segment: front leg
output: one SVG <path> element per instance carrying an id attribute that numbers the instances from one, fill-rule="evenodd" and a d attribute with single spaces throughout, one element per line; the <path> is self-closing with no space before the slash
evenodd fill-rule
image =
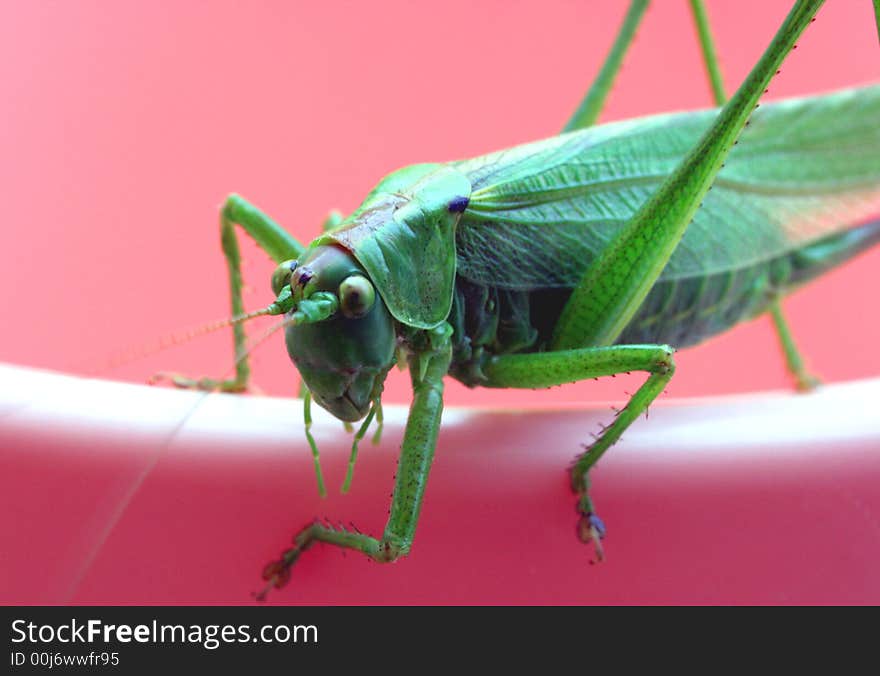
<path id="1" fill-rule="evenodd" d="M 305 248 L 267 215 L 238 195 L 232 194 L 227 199 L 220 211 L 220 226 L 221 244 L 228 268 L 232 318 L 241 317 L 245 312 L 242 294 L 243 285 L 240 250 L 235 231 L 236 226 L 241 227 L 256 243 L 258 247 L 277 263 L 298 257 Z M 232 324 L 235 358 L 235 379 L 189 378 L 177 373 L 162 372 L 152 377 L 151 382 L 169 380 L 179 387 L 188 389 L 217 390 L 228 392 L 242 392 L 248 388 L 250 373 L 246 347 L 246 334 L 242 322 Z"/>
<path id="2" fill-rule="evenodd" d="M 299 257 L 306 248 L 288 233 L 269 216 L 240 196 L 232 194 L 225 201 L 220 213 L 221 244 L 228 271 L 232 318 L 245 316 L 240 250 L 236 234 L 236 226 L 242 228 L 273 261 L 279 264 Z M 250 370 L 247 354 L 247 339 L 243 323 L 237 322 L 232 325 L 235 360 L 235 375 L 234 379 L 220 378 L 192 378 L 175 372 L 160 372 L 151 378 L 152 383 L 168 380 L 179 388 L 241 393 L 250 387 Z M 322 231 L 326 232 L 338 226 L 343 220 L 342 214 L 333 209 L 322 224 Z M 303 384 L 299 395 L 304 396 L 305 390 Z"/>
<path id="3" fill-rule="evenodd" d="M 443 405 L 443 379 L 448 370 L 452 355 L 451 340 L 452 328 L 444 323 L 440 327 L 424 333 L 425 347 L 412 353 L 408 360 L 414 394 L 404 434 L 389 518 L 381 539 L 315 522 L 308 525 L 298 532 L 293 540 L 294 546 L 284 551 L 279 559 L 269 564 L 262 573 L 267 585 L 256 597 L 262 601 L 271 589 L 283 587 L 289 579 L 291 567 L 303 552 L 317 541 L 359 551 L 378 562 L 391 562 L 408 553 L 412 544 L 437 441 Z"/>

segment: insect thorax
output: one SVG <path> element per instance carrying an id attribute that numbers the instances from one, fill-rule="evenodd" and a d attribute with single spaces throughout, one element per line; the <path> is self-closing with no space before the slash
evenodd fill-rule
<path id="1" fill-rule="evenodd" d="M 502 289 L 479 284 L 457 276 L 451 313 L 448 320 L 453 328 L 453 360 L 448 373 L 471 388 L 483 384 L 482 367 L 486 360 L 495 355 L 538 350 L 549 341 L 552 328 L 565 301 L 570 293 L 569 289 L 560 289 L 551 295 L 559 297 L 553 305 L 556 310 L 541 314 L 538 310 L 533 291 Z"/>
<path id="2" fill-rule="evenodd" d="M 663 281 L 656 284 L 635 316 L 616 342 L 623 344 L 669 344 L 681 348 L 696 344 L 764 311 L 772 299 L 785 292 L 791 271 L 788 265 L 782 279 L 774 279 L 769 269 L 786 261 L 774 261 L 770 264 L 696 279 Z M 458 276 L 456 282 L 452 310 L 448 320 L 453 328 L 453 359 L 449 374 L 472 388 L 484 384 L 483 364 L 494 355 L 539 351 L 548 349 L 556 323 L 571 293 L 570 288 L 551 288 L 524 290 L 512 290 L 476 283 Z"/>

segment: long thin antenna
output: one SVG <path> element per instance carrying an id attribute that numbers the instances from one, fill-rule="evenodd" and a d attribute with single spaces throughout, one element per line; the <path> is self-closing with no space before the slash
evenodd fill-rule
<path id="1" fill-rule="evenodd" d="M 155 343 L 142 346 L 122 354 L 115 355 L 98 367 L 83 369 L 88 375 L 99 375 L 116 369 L 133 362 L 156 354 L 166 350 L 186 343 L 194 339 L 252 319 L 270 314 L 269 308 L 259 310 L 211 322 L 189 329 L 160 337 Z"/>

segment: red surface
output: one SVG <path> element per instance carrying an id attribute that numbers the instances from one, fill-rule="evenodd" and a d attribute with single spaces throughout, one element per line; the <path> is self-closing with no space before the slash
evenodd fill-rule
<path id="1" fill-rule="evenodd" d="M 606 407 L 523 413 L 447 411 L 412 555 L 392 565 L 377 565 L 358 555 L 319 545 L 300 558 L 289 586 L 269 597 L 278 603 L 880 603 L 880 491 L 880 430 L 873 407 L 880 391 L 880 379 L 831 387 L 800 398 L 781 393 L 656 406 L 648 421 L 639 420 L 595 471 L 593 495 L 608 526 L 607 562 L 590 567 L 592 552 L 576 540 L 574 503 L 563 470 L 586 434 L 610 417 Z M 0 395 L 0 449 L 5 478 L 0 497 L 0 529 L 4 545 L 0 563 L 0 603 L 246 603 L 260 584 L 259 573 L 306 521 L 318 515 L 375 534 L 383 527 L 404 418 L 401 408 L 390 410 L 382 444 L 362 446 L 350 495 L 339 495 L 350 442 L 337 422 L 319 414 L 314 432 L 320 446 L 330 497 L 319 499 L 297 407 L 292 400 L 214 396 L 193 407 L 197 394 L 19 372 L 0 366 L 0 377 L 28 391 L 26 408 Z"/>
<path id="2" fill-rule="evenodd" d="M 96 371 L 141 382 L 159 368 L 218 376 L 230 367 L 231 351 L 225 332 L 106 373 L 100 369 L 112 356 L 155 343 L 158 337 L 228 315 L 226 276 L 217 236 L 216 210 L 226 193 L 236 190 L 258 204 L 303 240 L 311 239 L 329 208 L 352 209 L 383 174 L 404 164 L 469 156 L 552 134 L 562 125 L 597 69 L 623 15 L 625 3 L 489 3 L 298 3 L 15 3 L 0 7 L 0 174 L 4 211 L 0 300 L 7 326 L 0 341 L 0 360 L 82 373 Z M 286 540 L 300 514 L 270 507 L 256 525 L 243 501 L 258 509 L 267 484 L 283 484 L 285 474 L 240 461 L 254 472 L 236 489 L 223 485 L 207 466 L 164 483 L 165 511 L 136 506 L 131 521 L 109 545 L 134 553 L 144 524 L 157 522 L 176 536 L 157 540 L 152 570 L 98 569 L 76 600 L 237 601 L 259 562 Z M 509 477 L 485 487 L 496 467 L 459 449 L 452 480 L 431 483 L 423 528 L 446 530 L 449 536 L 419 543 L 419 557 L 388 570 L 420 570 L 414 581 L 333 554 L 303 561 L 303 574 L 335 581 L 308 600 L 425 600 L 432 583 L 452 601 L 536 600 L 507 579 L 507 561 L 491 556 L 488 566 L 476 564 L 486 552 L 509 552 L 512 538 L 564 565 L 577 547 L 544 531 L 524 530 L 496 500 L 530 463 L 511 464 Z M 650 469 L 606 473 L 637 520 L 615 519 L 618 541 L 615 567 L 605 567 L 588 581 L 597 596 L 571 596 L 570 578 L 550 571 L 528 589 L 547 589 L 541 600 L 755 600 L 744 587 L 719 583 L 719 595 L 688 593 L 693 566 L 670 566 L 654 581 L 644 550 L 675 558 L 680 551 L 651 518 L 698 509 L 706 523 L 683 536 L 698 542 L 732 519 L 772 519 L 773 507 L 792 498 L 793 479 L 744 478 L 710 485 L 699 499 L 680 501 Z M 832 381 L 880 374 L 880 314 L 871 310 L 880 276 L 879 249 L 803 291 L 788 303 L 795 334 L 816 371 Z M 604 120 L 707 105 L 710 100 L 685 2 L 653 3 L 610 100 Z M 825 7 L 769 89 L 771 99 L 826 90 L 880 79 L 876 29 L 869 2 L 836 2 Z M 769 322 L 761 320 L 681 355 L 670 395 L 741 392 L 787 384 Z M 708 2 L 727 83 L 732 90 L 758 57 L 787 11 L 789 1 Z M 21 507 L 7 526 L 44 535 L 51 528 L 52 504 L 27 500 L 29 491 L 57 494 L 64 507 L 88 497 L 98 477 L 77 459 L 54 455 L 49 467 L 36 444 L 31 467 L 14 475 Z M 621 378 L 540 392 L 469 391 L 449 382 L 450 403 L 522 404 L 619 398 L 637 383 Z M 535 524 L 568 532 L 572 502 L 555 460 L 539 493 L 528 497 Z M 338 515 L 371 514 L 378 529 L 391 479 L 385 466 L 365 470 Z M 755 547 L 765 562 L 787 548 L 823 548 L 814 511 L 801 521 L 783 523 Z M 296 379 L 278 338 L 255 353 L 255 382 L 270 393 L 293 394 Z M 750 547 L 727 548 L 717 537 L 700 563 L 707 580 L 732 579 L 756 560 Z M 201 553 L 233 530 L 249 556 L 221 579 Z M 271 265 L 250 248 L 245 273 L 254 287 L 246 300 L 251 307 L 266 305 Z M 209 598 L 191 585 L 175 587 L 174 568 L 195 565 L 230 595 Z M 859 594 L 823 596 L 818 591 L 835 569 L 830 563 L 796 595 L 776 600 L 858 600 Z M 406 380 L 396 375 L 389 387 L 389 401 L 408 401 Z M 26 601 L 47 600 L 33 578 L 22 581 Z M 31 560 L 52 558 L 51 540 L 39 538 Z M 728 497 L 739 490 L 759 508 L 744 513 Z M 450 543 L 460 542 L 463 555 L 437 558 Z M 767 584 L 792 572 L 775 566 Z M 840 470 L 859 480 L 858 463 Z"/>

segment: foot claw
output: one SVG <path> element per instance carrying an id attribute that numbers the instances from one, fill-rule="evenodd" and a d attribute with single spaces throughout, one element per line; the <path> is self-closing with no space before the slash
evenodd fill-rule
<path id="1" fill-rule="evenodd" d="M 607 531 L 603 521 L 599 516 L 593 513 L 587 513 L 582 515 L 578 523 L 578 536 L 581 541 L 585 543 L 592 543 L 596 556 L 597 561 L 602 562 L 605 558 L 604 550 L 601 541 L 605 536 Z"/>
<path id="2" fill-rule="evenodd" d="M 259 602 L 264 602 L 268 594 L 273 588 L 278 589 L 282 588 L 289 582 L 291 574 L 290 567 L 296 559 L 296 555 L 290 557 L 290 561 L 287 562 L 289 551 L 284 554 L 282 559 L 271 562 L 266 565 L 262 573 L 262 577 L 267 583 L 261 591 L 254 593 L 255 599 Z"/>
<path id="3" fill-rule="evenodd" d="M 256 600 L 262 602 L 273 588 L 278 589 L 283 587 L 289 582 L 291 575 L 291 569 L 302 553 L 314 544 L 313 533 L 313 528 L 321 522 L 316 518 L 295 534 L 292 539 L 294 546 L 284 551 L 279 559 L 271 562 L 265 566 L 262 572 L 262 577 L 267 583 L 261 591 L 253 594 Z"/>

